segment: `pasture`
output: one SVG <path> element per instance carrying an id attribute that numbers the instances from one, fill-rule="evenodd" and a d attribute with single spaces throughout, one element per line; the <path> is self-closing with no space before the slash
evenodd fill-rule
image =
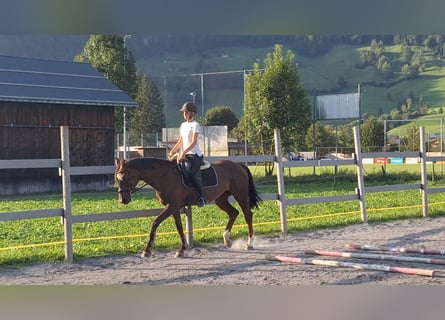
<path id="1" fill-rule="evenodd" d="M 63 243 L 63 228 L 58 217 L 40 219 L 0 222 L 0 265 L 5 265 L 63 261 L 64 256 Z M 133 219 L 74 224 L 73 229 L 73 243 L 74 259 L 134 254 L 139 254 L 147 240 L 149 229 L 153 218 L 137 218 Z M 343 166 L 334 176 L 332 167 L 317 167 L 314 175 L 311 168 L 289 168 L 285 170 L 285 180 L 286 196 L 293 198 L 346 194 L 352 194 L 356 185 L 355 167 Z M 289 206 L 287 210 L 289 233 L 294 234 L 307 231 L 344 227 L 350 225 L 361 224 L 359 201 L 345 201 L 344 202 L 297 205 Z M 403 191 L 367 194 L 368 219 L 370 223 L 422 217 L 421 196 L 418 190 Z M 133 201 L 125 206 L 118 203 L 116 190 L 100 193 L 73 193 L 72 198 L 72 214 L 76 215 L 114 211 L 123 211 L 162 208 L 151 189 L 143 189 L 134 195 Z M 201 208 L 193 207 L 194 247 L 206 246 L 222 242 L 222 232 L 227 221 L 227 215 L 212 204 Z M 418 165 L 388 165 L 384 176 L 380 165 L 364 165 L 366 186 L 387 184 L 416 183 L 420 181 Z M 53 194 L 9 197 L 0 200 L 0 212 L 42 209 L 58 207 L 62 206 L 62 196 Z M 259 210 L 254 210 L 254 228 L 256 236 L 273 237 L 281 235 L 279 207 L 275 201 L 263 201 Z M 173 220 L 169 218 L 159 227 L 154 251 L 166 249 L 174 250 L 180 243 Z M 276 177 L 265 177 L 261 166 L 250 167 L 260 194 L 275 192 L 277 188 Z M 438 193 L 429 196 L 430 208 L 429 217 L 442 216 L 445 212 L 445 195 Z M 232 231 L 232 239 L 247 239 L 247 233 L 242 214 L 237 220 Z M 430 174 L 429 184 L 434 185 L 445 185 L 440 166 L 436 163 L 434 183 Z M 432 164 L 428 164 L 428 172 L 432 172 Z"/>
<path id="2" fill-rule="evenodd" d="M 417 118 L 403 124 L 395 128 L 388 131 L 387 134 L 389 135 L 393 135 L 406 136 L 414 123 L 418 129 L 420 127 L 425 127 L 426 134 L 430 135 L 431 134 L 435 134 L 440 138 L 440 132 L 443 132 L 444 128 L 443 127 L 443 114 L 431 114 L 433 115 L 428 115 Z"/>

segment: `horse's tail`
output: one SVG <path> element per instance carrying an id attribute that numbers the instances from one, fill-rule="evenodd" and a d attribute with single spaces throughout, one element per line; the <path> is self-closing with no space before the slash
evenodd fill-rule
<path id="1" fill-rule="evenodd" d="M 248 175 L 249 183 L 249 198 L 250 202 L 249 202 L 251 210 L 253 208 L 259 208 L 259 202 L 262 201 L 256 189 L 253 179 L 253 177 L 249 169 L 246 165 L 240 163 L 240 164 L 246 171 Z"/>

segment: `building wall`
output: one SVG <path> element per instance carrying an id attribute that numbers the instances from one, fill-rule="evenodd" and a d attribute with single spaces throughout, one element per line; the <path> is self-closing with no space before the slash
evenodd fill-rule
<path id="1" fill-rule="evenodd" d="M 114 165 L 114 107 L 20 103 L 0 102 L 0 159 L 60 159 L 60 126 L 70 126 L 70 161 L 72 166 L 105 165 Z M 61 184 L 57 169 L 25 169 L 21 170 L 0 170 L 0 194 L 9 194 L 45 192 L 60 190 Z M 106 189 L 113 185 L 113 176 L 72 176 L 73 191 Z"/>

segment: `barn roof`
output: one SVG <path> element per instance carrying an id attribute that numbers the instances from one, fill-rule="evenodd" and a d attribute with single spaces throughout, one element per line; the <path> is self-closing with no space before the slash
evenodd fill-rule
<path id="1" fill-rule="evenodd" d="M 137 103 L 125 93 L 95 69 L 89 63 L 53 60 L 49 60 L 30 58 L 7 56 L 0 55 L 0 101 L 14 101 L 46 103 L 110 106 L 119 106 L 136 107 Z"/>

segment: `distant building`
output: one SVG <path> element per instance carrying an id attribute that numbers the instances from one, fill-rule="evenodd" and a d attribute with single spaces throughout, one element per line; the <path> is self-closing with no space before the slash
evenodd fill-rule
<path id="1" fill-rule="evenodd" d="M 5 56 L 0 56 L 0 159 L 60 159 L 60 126 L 70 126 L 70 161 L 72 166 L 105 165 L 113 165 L 115 144 L 114 107 L 136 107 L 138 104 L 90 65 L 86 63 Z M 61 183 L 56 169 L 24 169 L 22 170 L 0 170 L 0 195 L 53 191 L 60 190 Z M 114 183 L 112 175 L 100 175 L 96 176 L 72 176 L 72 191 L 85 190 L 97 190 L 109 188 Z"/>

